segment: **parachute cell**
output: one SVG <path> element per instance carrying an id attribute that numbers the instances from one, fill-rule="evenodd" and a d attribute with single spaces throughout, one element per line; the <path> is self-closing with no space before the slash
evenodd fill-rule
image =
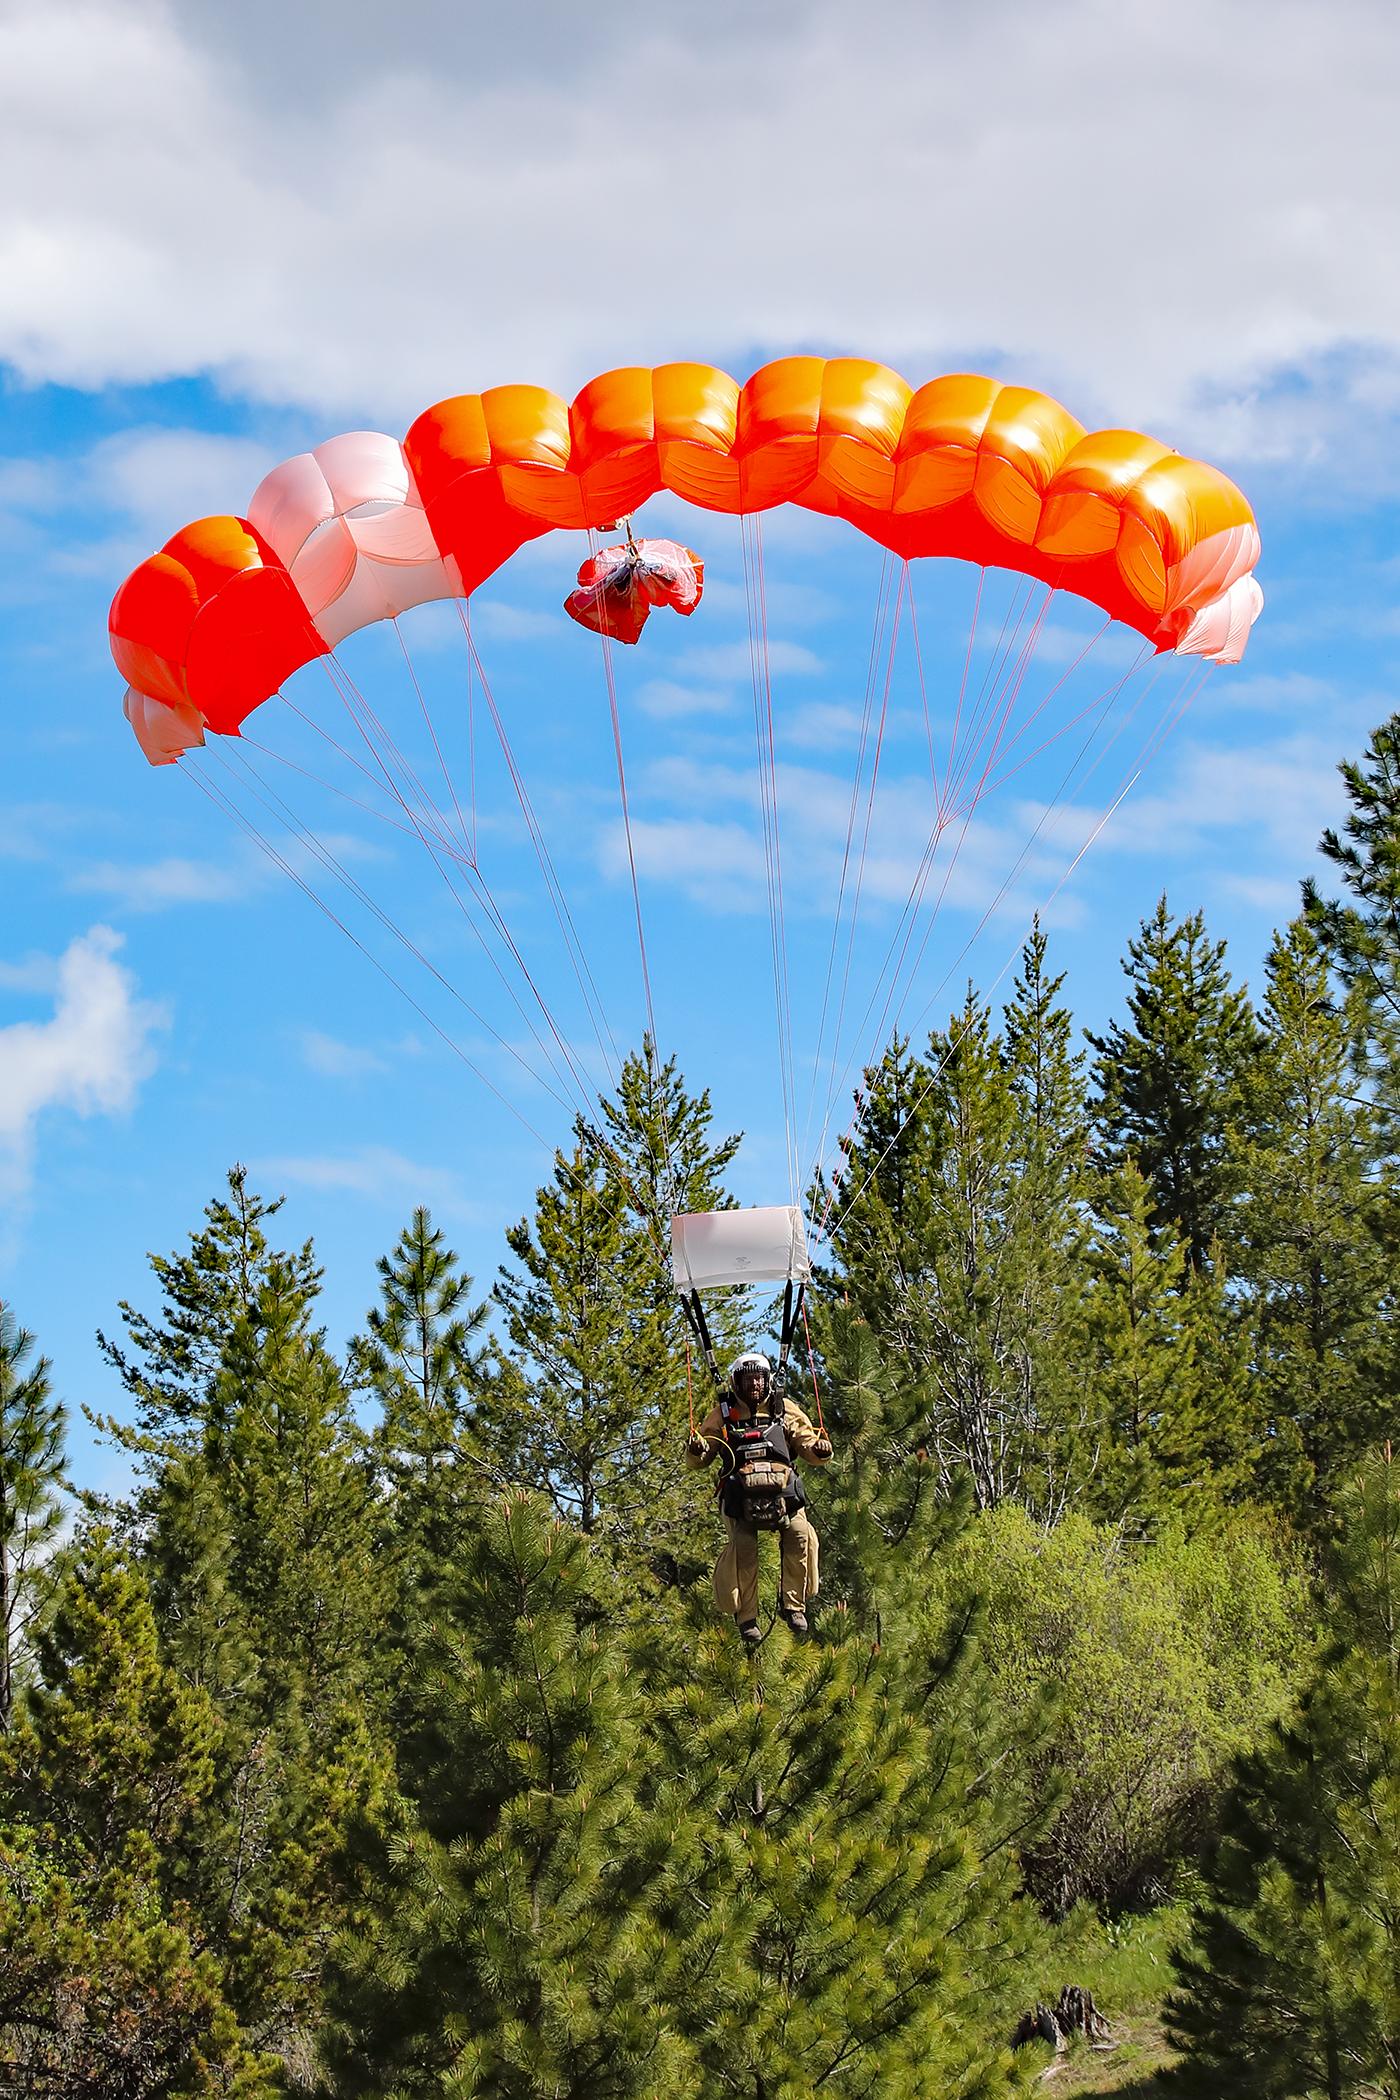
<path id="1" fill-rule="evenodd" d="M 202 746 L 204 742 L 204 720 L 198 710 L 185 700 L 163 702 L 129 687 L 124 697 L 123 710 L 135 733 L 139 746 L 152 765 L 171 765 L 188 750 Z"/>
<path id="2" fill-rule="evenodd" d="M 229 734 L 296 669 L 327 650 L 283 562 L 245 519 L 210 517 L 185 528 L 133 572 L 115 596 L 109 622 L 112 651 L 117 667 L 132 688 L 166 704 L 187 703 L 217 732 Z"/>
<path id="3" fill-rule="evenodd" d="M 397 615 L 425 601 L 459 595 L 463 587 L 457 565 L 438 551 L 402 445 L 376 432 L 353 432 L 334 439 L 277 467 L 259 486 L 249 507 L 249 521 L 283 561 L 320 637 L 330 647 L 368 623 Z"/>

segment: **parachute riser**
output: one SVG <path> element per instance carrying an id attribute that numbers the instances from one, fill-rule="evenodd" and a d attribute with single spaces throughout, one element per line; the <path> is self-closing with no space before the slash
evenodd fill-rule
<path id="1" fill-rule="evenodd" d="M 792 1343 L 802 1311 L 805 1297 L 805 1280 L 796 1281 L 789 1277 L 784 1293 L 779 1356 L 774 1387 L 780 1389 L 785 1376 Z"/>
<path id="2" fill-rule="evenodd" d="M 724 1381 L 698 1289 L 692 1288 L 688 1294 L 680 1294 L 680 1302 L 701 1350 L 713 1381 L 717 1389 L 724 1391 Z"/>

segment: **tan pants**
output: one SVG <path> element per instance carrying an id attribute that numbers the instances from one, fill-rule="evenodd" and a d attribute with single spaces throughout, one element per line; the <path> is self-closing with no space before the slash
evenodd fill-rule
<path id="1" fill-rule="evenodd" d="M 718 1611 L 736 1616 L 741 1624 L 756 1619 L 758 1612 L 758 1576 L 759 1534 L 755 1529 L 725 1517 L 726 1541 L 714 1570 L 714 1595 Z M 785 1611 L 803 1611 L 807 1601 L 818 1594 L 819 1541 L 804 1509 L 798 1510 L 780 1533 L 781 1603 Z"/>

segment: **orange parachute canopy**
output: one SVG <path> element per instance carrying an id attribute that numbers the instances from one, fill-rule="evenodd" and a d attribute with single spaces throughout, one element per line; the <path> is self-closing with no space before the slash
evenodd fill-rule
<path id="1" fill-rule="evenodd" d="M 511 385 L 442 402 L 419 416 L 402 442 L 372 431 L 340 436 L 272 470 L 241 517 L 209 517 L 178 532 L 120 586 L 109 615 L 112 654 L 129 687 L 127 713 L 152 763 L 168 763 L 209 729 L 230 734 L 300 666 L 360 627 L 431 598 L 467 596 L 527 541 L 551 529 L 604 528 L 662 489 L 708 510 L 749 515 L 786 502 L 844 519 L 900 557 L 947 556 L 1021 572 L 1087 599 L 1165 649 L 1235 662 L 1263 600 L 1253 574 L 1260 543 L 1249 503 L 1226 476 L 1138 433 L 1086 430 L 1049 396 L 969 374 L 936 378 L 915 390 L 886 366 L 851 358 L 794 357 L 766 365 L 743 385 L 707 364 L 619 369 L 591 381 L 570 405 L 545 389 Z"/>

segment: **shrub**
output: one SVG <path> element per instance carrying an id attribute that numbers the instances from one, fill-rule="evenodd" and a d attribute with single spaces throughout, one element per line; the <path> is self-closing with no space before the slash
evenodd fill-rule
<path id="1" fill-rule="evenodd" d="M 1168 1531 L 1149 1542 L 1129 1541 L 1117 1530 L 1074 1515 L 1048 1531 L 1010 1502 L 981 1516 L 967 1531 L 958 1556 L 961 1579 L 986 1598 L 985 1643 L 997 1691 L 1013 1719 L 1052 1692 L 1058 1704 L 1058 1722 L 1009 1777 L 1051 1820 L 1024 1860 L 1028 1884 L 1044 1907 L 1058 1916 L 1082 1900 L 1114 1910 L 1159 1898 L 1178 1860 L 1196 1855 L 1209 1835 L 1224 1775 L 1233 1755 L 1257 1741 L 1288 1704 L 1296 1682 L 1309 1594 L 1301 1566 L 1252 1513 L 1236 1513 L 1194 1537 Z"/>

